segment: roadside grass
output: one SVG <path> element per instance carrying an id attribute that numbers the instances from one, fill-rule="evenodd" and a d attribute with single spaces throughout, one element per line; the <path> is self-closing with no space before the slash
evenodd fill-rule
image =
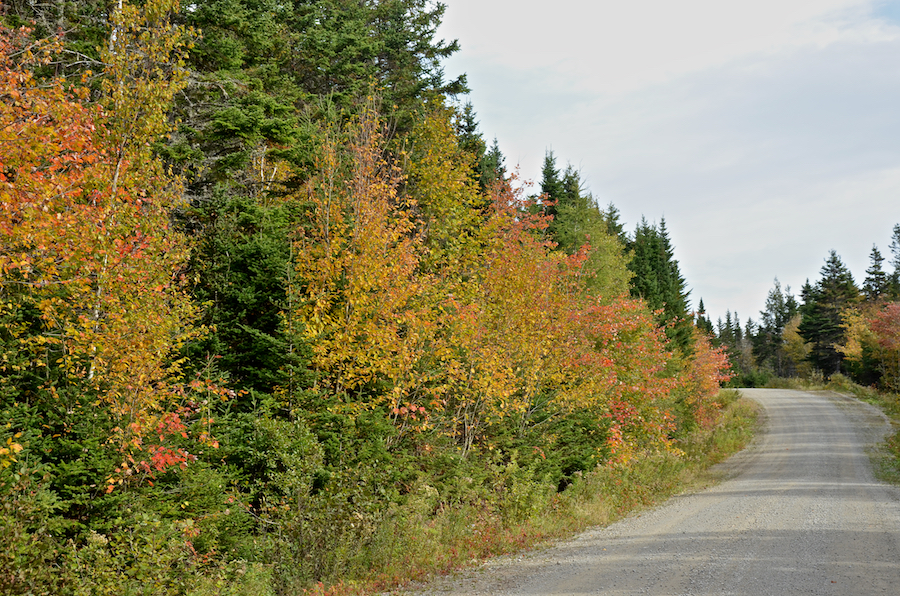
<path id="1" fill-rule="evenodd" d="M 452 506 L 440 505 L 435 509 L 427 487 L 423 488 L 421 498 L 412 500 L 405 508 L 393 511 L 381 525 L 365 557 L 351 575 L 357 579 L 345 579 L 331 585 L 319 584 L 305 593 L 326 596 L 358 596 L 391 591 L 406 585 L 475 565 L 494 556 L 514 553 L 573 535 L 589 527 L 607 525 L 635 511 L 652 506 L 676 494 L 709 486 L 722 478 L 709 468 L 745 447 L 753 437 L 758 421 L 758 406 L 735 390 L 723 390 L 718 398 L 724 405 L 719 423 L 714 428 L 697 430 L 678 445 L 684 455 L 661 454 L 622 466 L 601 468 L 584 476 L 558 495 L 554 486 L 535 483 L 512 490 L 502 507 L 484 503 Z"/>
<path id="2" fill-rule="evenodd" d="M 877 479 L 900 486 L 900 394 L 879 391 L 874 388 L 856 384 L 844 375 L 835 374 L 827 379 L 820 377 L 812 379 L 774 379 L 766 386 L 774 388 L 778 388 L 819 391 L 833 391 L 838 393 L 849 394 L 863 402 L 876 406 L 889 417 L 895 430 L 870 454 Z"/>

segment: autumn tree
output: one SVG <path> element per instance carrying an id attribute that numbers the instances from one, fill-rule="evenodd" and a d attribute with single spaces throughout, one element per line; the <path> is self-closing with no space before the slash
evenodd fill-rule
<path id="1" fill-rule="evenodd" d="M 417 273 L 420 238 L 413 234 L 412 205 L 396 194 L 402 175 L 382 154 L 381 127 L 373 106 L 352 127 L 345 170 L 340 148 L 334 144 L 324 148 L 319 177 L 310 181 L 307 192 L 312 206 L 309 225 L 300 230 L 296 243 L 297 257 L 296 274 L 303 288 L 298 296 L 297 313 L 312 344 L 313 366 L 323 374 L 320 381 L 328 391 L 345 398 L 351 409 L 376 407 L 397 408 L 422 397 L 417 391 L 421 381 L 414 370 L 430 338 L 429 324 L 418 299 L 424 289 Z M 383 391 L 377 387 L 380 382 L 387 383 Z"/>
<path id="2" fill-rule="evenodd" d="M 882 383 L 884 387 L 892 391 L 900 391 L 900 303 L 890 303 L 881 308 L 871 319 L 870 328 L 877 345 L 876 355 L 882 366 Z"/>
<path id="3" fill-rule="evenodd" d="M 166 65 L 177 67 L 185 32 L 169 27 L 167 17 L 171 4 L 148 3 L 139 10 L 124 4 L 116 17 L 116 33 L 103 53 L 108 60 L 103 86 L 109 109 L 84 105 L 85 90 L 66 90 L 61 78 L 37 86 L 28 65 L 16 65 L 9 58 L 14 37 L 5 32 L 2 161 L 5 167 L 0 228 L 5 238 L 0 263 L 4 282 L 6 347 L 28 358 L 13 370 L 17 378 L 14 402 L 21 404 L 41 400 L 54 412 L 54 399 L 72 409 L 85 407 L 89 398 L 108 409 L 110 444 L 119 451 L 119 471 L 106 470 L 110 488 L 136 471 L 147 473 L 189 460 L 188 452 L 164 440 L 172 432 L 181 433 L 188 413 L 181 409 L 185 388 L 174 351 L 193 334 L 194 309 L 185 295 L 178 273 L 188 254 L 184 239 L 170 227 L 169 211 L 180 195 L 177 182 L 168 179 L 147 148 L 165 129 L 167 102 L 180 85 Z M 45 63 L 56 49 L 49 46 L 34 58 Z M 25 47 L 24 55 L 34 54 L 34 47 Z"/>

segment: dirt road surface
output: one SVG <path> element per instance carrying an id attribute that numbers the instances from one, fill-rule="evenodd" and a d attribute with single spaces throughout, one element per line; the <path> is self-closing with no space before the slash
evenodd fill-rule
<path id="1" fill-rule="evenodd" d="M 527 555 L 496 559 L 465 575 L 439 579 L 417 595 L 667 595 L 834 595 L 839 596 L 900 595 L 900 489 L 875 481 L 866 451 L 889 431 L 889 423 L 876 408 L 833 394 L 767 389 L 749 389 L 742 392 L 765 407 L 765 429 L 750 448 L 725 463 L 730 479 L 705 492 L 673 498 L 661 507 L 605 528 L 588 531 L 576 538 Z"/>

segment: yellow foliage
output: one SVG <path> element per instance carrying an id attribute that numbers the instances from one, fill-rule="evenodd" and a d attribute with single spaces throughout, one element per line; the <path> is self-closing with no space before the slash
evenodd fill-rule
<path id="1" fill-rule="evenodd" d="M 389 406 L 398 408 L 401 403 L 413 400 L 423 377 L 413 371 L 425 347 L 432 341 L 433 327 L 420 300 L 423 283 L 417 270 L 419 238 L 414 234 L 410 213 L 415 204 L 400 200 L 396 191 L 402 179 L 399 170 L 383 157 L 380 122 L 372 109 L 362 114 L 350 129 L 349 170 L 344 172 L 338 146 L 333 136 L 324 148 L 318 168 L 321 174 L 308 184 L 309 201 L 313 204 L 312 225 L 302 230 L 297 243 L 297 276 L 305 281 L 304 299 L 297 313 L 313 343 L 315 367 L 326 373 L 323 380 L 335 393 L 362 392 L 367 385 L 381 379 L 395 389 L 366 402 L 365 407 Z"/>

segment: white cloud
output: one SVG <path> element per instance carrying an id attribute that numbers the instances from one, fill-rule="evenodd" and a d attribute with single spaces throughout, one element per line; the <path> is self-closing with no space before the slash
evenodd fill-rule
<path id="1" fill-rule="evenodd" d="M 460 37 L 463 52 L 447 66 L 469 72 L 473 102 L 487 137 L 497 136 L 510 164 L 521 163 L 525 177 L 538 177 L 545 148 L 580 167 L 599 201 L 614 201 L 631 227 L 642 214 L 653 220 L 665 216 L 694 299 L 702 297 L 714 317 L 728 309 L 756 317 L 775 275 L 798 291 L 805 277 L 815 280 L 828 249 L 835 248 L 861 279 L 873 241 L 886 253 L 891 225 L 900 222 L 900 69 L 900 3 L 874 3 L 852 0 L 726 2 L 701 0 L 608 2 L 565 1 L 553 3 L 450 0 L 444 36 Z"/>
<path id="2" fill-rule="evenodd" d="M 628 0 L 560 0 L 551 4 L 532 0 L 449 0 L 443 35 L 461 39 L 465 60 L 520 71 L 540 71 L 552 77 L 553 84 L 599 93 L 623 93 L 728 62 L 757 52 L 775 53 L 798 47 L 811 46 L 822 47 L 843 39 L 870 39 L 894 35 L 883 23 L 867 18 L 870 3 L 860 0 L 760 0 L 753 2 L 723 2 L 719 0 Z"/>

